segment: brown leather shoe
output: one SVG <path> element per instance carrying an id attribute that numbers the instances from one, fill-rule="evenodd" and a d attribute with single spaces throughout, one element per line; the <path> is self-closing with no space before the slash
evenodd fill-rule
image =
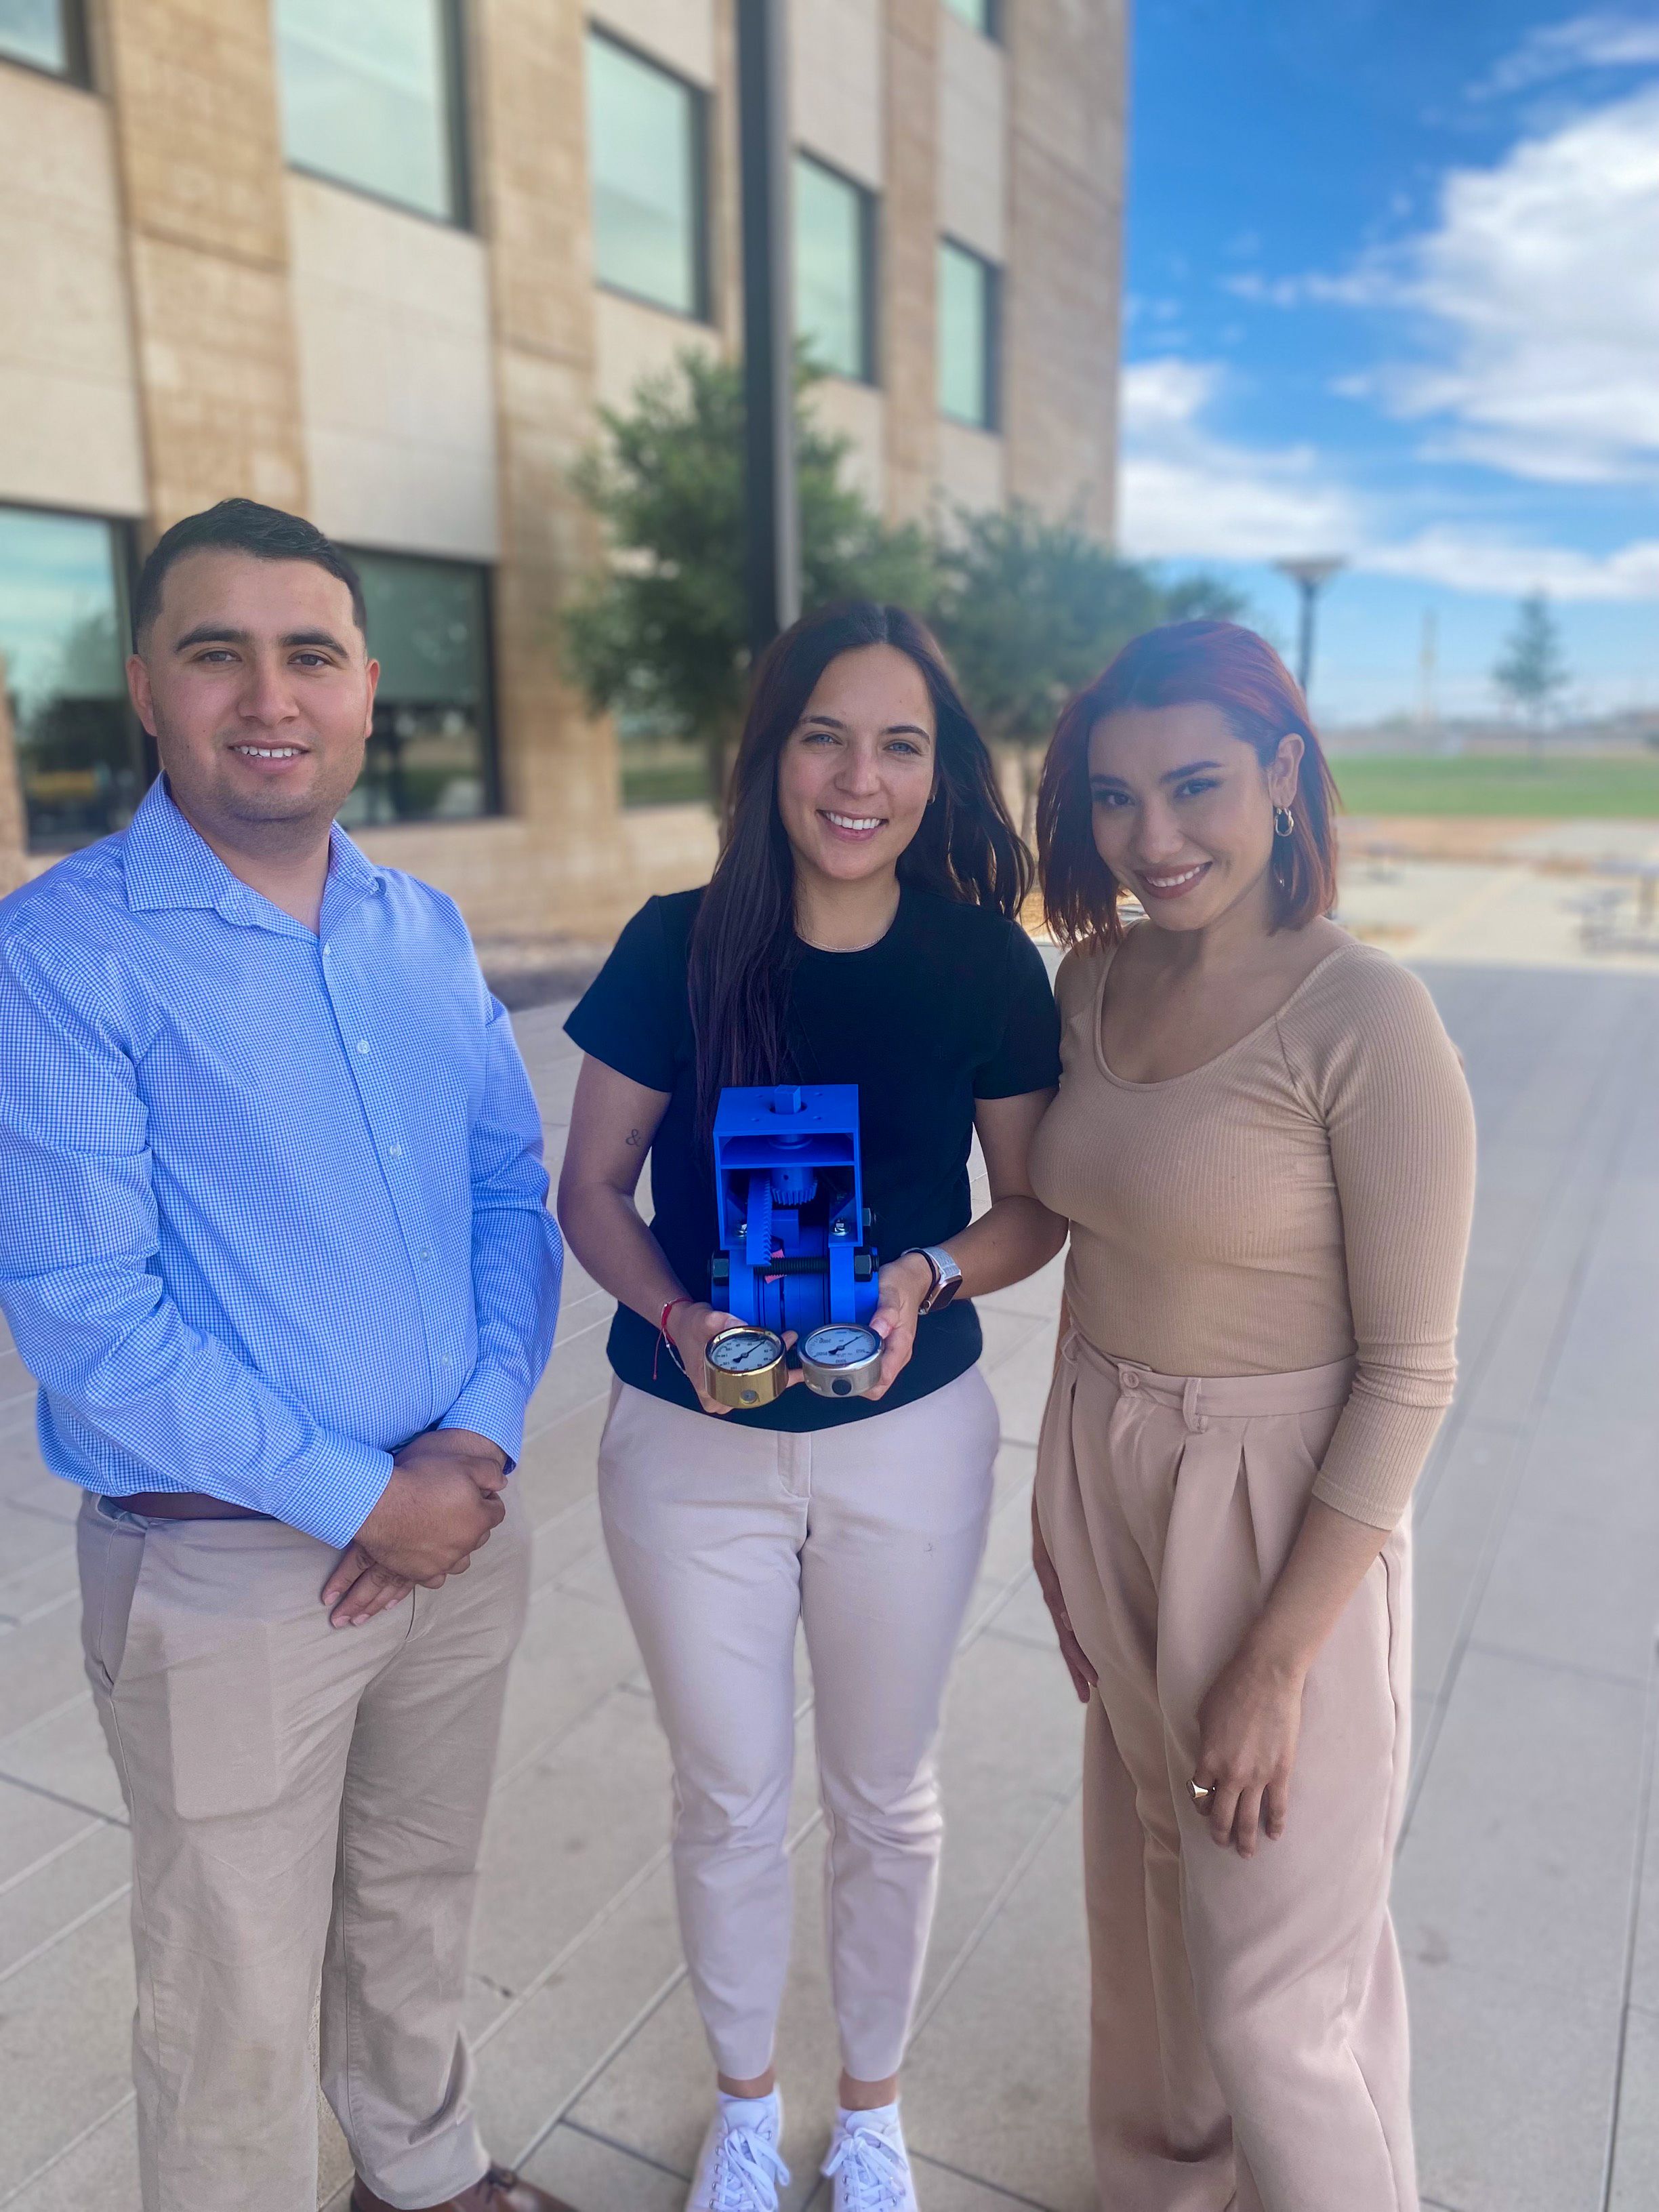
<path id="1" fill-rule="evenodd" d="M 492 2165 L 484 2176 L 469 2189 L 422 2212 L 574 2212 L 568 2203 L 507 2169 Z M 349 2212 L 395 2212 L 359 2176 L 355 2182 Z"/>

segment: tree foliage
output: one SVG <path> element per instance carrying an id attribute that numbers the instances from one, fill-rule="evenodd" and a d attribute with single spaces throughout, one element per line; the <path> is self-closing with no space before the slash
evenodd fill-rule
<path id="1" fill-rule="evenodd" d="M 959 512 L 954 531 L 939 554 L 940 587 L 933 611 L 934 622 L 987 738 L 1022 747 L 1046 744 L 1060 708 L 1072 693 L 1092 678 L 1130 638 L 1161 623 L 1204 613 L 1231 617 L 1242 604 L 1225 586 L 1205 576 L 1165 586 L 1151 569 L 1115 555 L 1074 521 L 1048 522 L 1030 506 L 1017 502 L 1006 511 Z"/>
<path id="2" fill-rule="evenodd" d="M 800 402 L 813 376 L 805 365 L 798 376 L 796 423 L 805 609 L 853 596 L 897 601 L 928 615 L 952 659 L 970 706 L 988 739 L 1020 749 L 1030 774 L 1034 750 L 1047 742 L 1060 705 L 1133 635 L 1163 621 L 1239 612 L 1239 598 L 1206 575 L 1166 582 L 1149 568 L 1118 557 L 1074 520 L 1052 523 L 1024 504 L 1005 512 L 960 513 L 943 533 L 885 526 L 842 471 L 850 441 L 823 431 Z M 605 442 L 580 462 L 574 481 L 603 522 L 613 556 L 566 611 L 564 650 L 571 672 L 596 710 L 627 713 L 696 738 L 704 750 L 715 795 L 743 715 L 747 672 L 744 493 L 744 396 L 740 368 L 698 351 L 685 352 L 672 373 L 644 381 L 627 411 L 603 410 Z"/>
<path id="3" fill-rule="evenodd" d="M 743 474 L 744 408 L 740 367 L 688 349 L 672 373 L 642 382 L 629 411 L 602 410 L 607 442 L 579 463 L 575 483 L 605 524 L 614 561 L 594 576 L 565 615 L 565 649 L 572 673 L 597 711 L 632 711 L 695 738 L 705 750 L 715 793 L 742 720 L 748 664 Z M 803 607 L 807 611 L 845 597 L 865 596 L 926 605 L 933 592 L 932 548 L 919 529 L 887 527 L 841 472 L 850 441 L 823 431 L 800 402 L 813 378 L 804 367 L 797 380 L 796 456 L 801 531 Z"/>
<path id="4" fill-rule="evenodd" d="M 1535 726 L 1540 724 L 1570 680 L 1559 627 L 1547 595 L 1540 591 L 1520 601 L 1516 624 L 1492 673 L 1498 689 Z"/>

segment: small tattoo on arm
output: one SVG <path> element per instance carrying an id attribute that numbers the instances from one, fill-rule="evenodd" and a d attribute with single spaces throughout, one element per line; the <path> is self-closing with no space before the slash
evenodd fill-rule
<path id="1" fill-rule="evenodd" d="M 629 1130 L 624 1144 L 630 1148 L 639 1148 L 641 1142 L 641 1133 L 636 1127 Z"/>

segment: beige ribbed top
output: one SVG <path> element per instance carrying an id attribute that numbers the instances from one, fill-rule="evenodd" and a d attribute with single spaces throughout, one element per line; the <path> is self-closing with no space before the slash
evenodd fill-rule
<path id="1" fill-rule="evenodd" d="M 1400 1518 L 1452 1391 L 1455 1321 L 1473 1200 L 1475 1133 L 1462 1066 L 1424 985 L 1386 954 L 1350 940 L 1328 955 L 1270 1018 L 1212 1060 L 1168 1080 L 1135 1084 L 1113 1074 L 1101 1048 L 1101 1008 L 1111 952 L 1075 951 L 1061 964 L 1056 988 L 1064 1024 L 1061 1086 L 1034 1140 L 1031 1179 L 1039 1197 L 1073 1224 L 1065 1283 L 1072 1322 L 1098 1351 L 1176 1376 L 1294 1372 L 1358 1355 L 1354 1382 L 1314 1488 L 1316 1495 L 1350 1516 L 1387 1528 Z"/>

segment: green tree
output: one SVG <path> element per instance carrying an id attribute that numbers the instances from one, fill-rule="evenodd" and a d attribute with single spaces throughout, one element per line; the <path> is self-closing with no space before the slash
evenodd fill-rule
<path id="1" fill-rule="evenodd" d="M 1040 757 L 1066 697 L 1095 676 L 1128 639 L 1161 623 L 1206 615 L 1232 618 L 1242 601 L 1217 580 L 1200 575 L 1166 584 L 1148 567 L 1119 557 L 1073 520 L 1054 523 L 1018 501 L 1008 511 L 958 512 L 954 530 L 939 553 L 940 586 L 933 612 L 935 623 L 985 735 L 1019 753 L 1028 829 Z"/>
<path id="2" fill-rule="evenodd" d="M 1528 722 L 1534 756 L 1540 752 L 1545 723 L 1570 679 L 1559 627 L 1547 596 L 1541 590 L 1520 601 L 1516 623 L 1492 672 L 1497 686 Z"/>
<path id="3" fill-rule="evenodd" d="M 740 368 L 689 349 L 672 373 L 641 382 L 628 410 L 602 410 L 605 441 L 578 464 L 574 482 L 603 522 L 613 556 L 573 602 L 564 617 L 565 654 L 573 676 L 596 711 L 629 711 L 694 738 L 706 755 L 711 797 L 718 799 L 743 714 L 747 672 L 743 463 L 744 405 Z M 933 549 L 920 529 L 887 527 L 841 472 L 850 441 L 823 431 L 800 402 L 814 375 L 804 364 L 798 375 L 796 452 L 801 528 L 803 605 L 806 610 L 857 595 L 925 605 L 933 592 Z"/>

